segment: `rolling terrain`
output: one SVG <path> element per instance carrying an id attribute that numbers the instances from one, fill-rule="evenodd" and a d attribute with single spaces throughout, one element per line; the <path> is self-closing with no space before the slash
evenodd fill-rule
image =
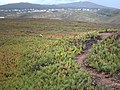
<path id="1" fill-rule="evenodd" d="M 89 2 L 77 2 L 73 3 L 53 5 L 45 5 L 26 3 L 16 3 L 4 5 L 0 5 L 0 90 L 120 90 L 120 9 L 113 8 L 104 6 Z"/>
<path id="2" fill-rule="evenodd" d="M 67 8 L 76 9 L 85 8 L 89 8 L 93 9 L 91 8 L 96 9 L 106 9 L 110 7 L 107 7 L 100 5 L 90 2 L 76 2 L 74 3 L 63 4 L 53 5 L 42 5 L 38 4 L 26 3 L 15 3 L 3 5 L 0 6 L 0 9 L 4 9 L 2 10 L 6 9 L 4 10 L 13 9 L 51 9 L 49 8 L 55 9 L 60 8 L 69 9 Z"/>
<path id="3" fill-rule="evenodd" d="M 3 5 L 0 6 L 0 17 L 9 18 L 40 18 L 57 19 L 64 20 L 81 21 L 87 22 L 102 23 L 110 23 L 119 24 L 120 18 L 120 9 L 113 8 L 109 7 L 107 7 L 90 2 L 77 2 L 73 3 L 64 4 L 52 5 L 42 5 L 38 4 L 24 3 L 15 3 L 11 4 Z"/>
<path id="4" fill-rule="evenodd" d="M 43 12 L 38 13 L 40 12 L 30 13 L 22 14 L 15 17 L 18 18 L 43 18 L 56 19 L 65 20 L 80 21 L 88 22 L 103 23 L 110 23 L 119 24 L 120 18 L 119 20 L 120 14 L 120 10 L 111 10 L 107 9 L 106 12 L 102 12 L 105 10 L 103 9 L 99 11 L 94 12 L 96 11 L 87 11 L 71 10 L 63 10 L 51 12 L 45 12 L 41 13 Z M 107 10 L 112 12 L 108 13 L 110 12 L 107 13 Z M 12 16 L 14 17 L 16 16 L 14 16 Z"/>
<path id="5" fill-rule="evenodd" d="M 48 90 L 71 90 L 69 89 L 76 90 L 108 90 L 112 89 L 115 90 L 119 90 L 120 78 L 119 80 L 120 75 L 119 72 L 120 68 L 119 59 L 119 33 L 120 29 L 120 25 L 114 24 L 102 24 L 77 21 L 62 20 L 44 19 L 27 19 L 25 18 L 9 19 L 0 19 L 0 89 L 5 90 L 12 90 L 16 89 L 20 90 L 23 89 Z M 85 57 L 89 57 L 85 63 L 86 67 L 94 69 L 102 76 L 104 72 L 106 76 L 106 73 L 109 77 L 109 78 L 113 78 L 112 81 L 114 84 L 117 83 L 117 86 L 113 85 L 113 87 L 109 86 L 111 83 L 108 85 L 99 83 L 96 81 L 102 80 L 101 77 L 94 78 L 88 71 L 84 70 L 82 65 L 76 63 L 77 58 L 83 61 L 79 55 L 85 54 L 87 49 L 88 51 Z M 115 32 L 114 36 L 108 32 Z M 93 44 L 94 41 L 98 43 Z M 105 32 L 102 35 L 101 32 Z M 103 59 L 103 55 L 106 55 Z M 105 79 L 108 81 L 108 77 Z M 88 49 L 88 45 L 90 48 Z M 113 81 L 116 80 L 118 81 Z"/>

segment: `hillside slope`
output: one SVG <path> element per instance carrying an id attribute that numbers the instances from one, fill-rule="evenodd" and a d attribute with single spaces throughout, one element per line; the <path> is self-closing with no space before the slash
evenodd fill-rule
<path id="1" fill-rule="evenodd" d="M 110 23 L 119 24 L 120 22 L 120 9 L 116 9 L 107 7 L 90 2 L 76 2 L 74 3 L 63 4 L 55 5 L 42 5 L 38 4 L 24 3 L 15 3 L 11 4 L 3 5 L 0 6 L 0 17 L 11 18 L 40 18 L 57 19 L 69 20 L 78 21 L 90 22 L 101 23 Z M 16 11 L 14 10 L 19 9 Z"/>
<path id="2" fill-rule="evenodd" d="M 69 20 L 78 21 L 90 22 L 101 23 L 112 23 L 119 24 L 120 18 L 120 11 L 115 9 L 116 10 L 111 10 L 113 9 L 109 10 L 109 9 L 107 10 L 111 12 L 109 13 L 107 13 L 107 12 L 105 9 L 106 12 L 103 12 L 104 10 L 104 9 L 97 12 L 91 11 L 87 11 L 71 10 L 63 10 L 51 12 L 41 12 L 31 13 L 27 13 L 21 14 L 15 17 L 26 18 L 42 18 L 57 19 Z"/>
<path id="3" fill-rule="evenodd" d="M 25 3 L 12 3 L 10 4 L 2 5 L 1 4 L 0 9 L 4 9 L 8 10 L 13 9 L 46 9 L 57 8 L 61 8 L 55 5 L 43 5 L 39 4 Z"/>
<path id="4" fill-rule="evenodd" d="M 76 2 L 65 4 L 61 4 L 58 6 L 69 8 L 97 8 L 101 9 L 110 8 L 105 6 L 104 6 L 93 3 L 91 2 L 85 1 L 83 2 Z"/>
<path id="5" fill-rule="evenodd" d="M 47 5 L 39 4 L 25 3 L 21 2 L 23 3 L 14 3 L 3 5 L 0 6 L 0 9 L 50 9 L 53 8 L 51 9 L 56 8 L 54 9 L 61 8 L 66 8 L 64 9 L 73 8 L 71 9 L 80 8 L 90 8 L 103 9 L 110 8 L 105 6 L 100 5 L 90 2 L 86 2 L 88 1 L 84 2 L 77 2 L 64 4 L 60 4 L 56 5 L 57 4 L 53 5 Z"/>

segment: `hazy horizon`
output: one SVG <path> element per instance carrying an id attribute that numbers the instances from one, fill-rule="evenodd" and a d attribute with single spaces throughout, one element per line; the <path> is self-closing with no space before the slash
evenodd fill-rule
<path id="1" fill-rule="evenodd" d="M 48 5 L 55 4 L 68 3 L 74 2 L 85 1 L 87 1 L 92 2 L 97 4 L 110 7 L 119 8 L 120 10 L 120 1 L 118 0 L 113 0 L 115 1 L 111 0 L 59 0 L 61 1 L 53 0 L 43 0 L 45 1 L 41 0 L 16 0 L 18 1 L 14 0 L 2 0 L 4 1 L 0 1 L 0 5 L 9 4 L 10 3 L 14 3 L 25 2 L 37 4 L 50 4 Z"/>

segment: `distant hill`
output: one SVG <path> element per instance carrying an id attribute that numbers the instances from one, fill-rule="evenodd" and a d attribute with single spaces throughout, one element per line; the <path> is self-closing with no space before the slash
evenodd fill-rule
<path id="1" fill-rule="evenodd" d="M 107 7 L 100 5 L 90 2 L 86 2 L 88 1 L 84 2 L 77 2 L 64 4 L 52 5 L 44 5 L 38 4 L 24 3 L 15 3 L 3 5 L 0 6 L 0 9 L 54 9 L 67 8 L 65 9 L 70 8 L 74 9 L 77 8 L 75 9 L 82 8 L 88 8 L 93 9 L 91 8 L 95 8 L 99 9 L 97 8 L 101 9 L 105 9 L 110 7 Z"/>
<path id="2" fill-rule="evenodd" d="M 61 4 L 58 6 L 69 8 L 92 8 L 101 9 L 110 8 L 105 6 L 104 6 L 93 3 L 91 2 L 85 1 L 83 2 L 77 2 L 65 4 Z"/>
<path id="3" fill-rule="evenodd" d="M 120 24 L 120 9 L 111 8 L 100 5 L 90 2 L 76 2 L 74 3 L 63 4 L 53 5 L 42 5 L 38 4 L 24 3 L 17 3 L 2 5 L 1 4 L 0 9 L 4 9 L 3 10 L 3 11 L 1 10 L 0 13 L 0 17 L 11 18 L 40 18 L 57 19 L 69 20 L 80 21 L 88 22 L 103 23 L 111 23 Z M 53 11 L 47 10 L 44 11 L 43 9 L 44 12 L 31 12 L 30 10 L 30 12 L 23 10 L 22 9 L 42 9 L 40 10 L 37 11 L 42 11 L 43 8 L 44 9 L 60 9 L 58 10 L 54 10 Z M 10 9 L 21 9 L 21 12 L 18 11 L 18 12 L 14 12 L 14 10 L 13 11 L 11 10 Z M 81 8 L 87 8 L 86 11 Z M 6 10 L 8 10 L 9 11 L 7 13 Z M 81 10 L 76 10 L 76 9 L 80 9 Z M 9 10 L 11 11 L 10 13 Z M 89 9 L 91 10 L 88 10 Z"/>
<path id="4" fill-rule="evenodd" d="M 94 3 L 88 2 L 73 2 L 75 3 L 62 4 L 58 5 L 60 6 L 70 8 L 106 8 L 104 6 L 98 5 Z"/>
<path id="5" fill-rule="evenodd" d="M 78 21 L 90 22 L 103 23 L 116 23 L 114 24 L 120 23 L 120 10 L 115 9 L 117 10 L 107 9 L 103 9 L 96 12 L 88 11 L 69 10 L 65 10 L 52 12 L 45 12 L 41 13 L 43 12 L 38 13 L 40 12 L 34 13 L 28 13 L 19 15 L 19 18 L 42 18 L 57 19 L 69 20 Z"/>
<path id="6" fill-rule="evenodd" d="M 38 4 L 24 3 L 14 3 L 10 4 L 2 5 L 1 4 L 0 9 L 10 9 L 8 10 L 13 9 L 48 9 L 61 8 L 59 6 L 53 5 L 42 5 Z"/>
<path id="7" fill-rule="evenodd" d="M 99 10 L 97 13 L 96 11 L 97 15 L 101 16 L 101 21 L 105 22 L 110 23 L 120 24 L 120 9 L 101 9 L 103 10 Z"/>

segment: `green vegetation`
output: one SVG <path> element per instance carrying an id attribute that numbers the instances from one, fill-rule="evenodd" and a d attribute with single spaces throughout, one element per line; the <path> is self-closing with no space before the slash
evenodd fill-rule
<path id="1" fill-rule="evenodd" d="M 119 69 L 120 71 L 120 40 L 119 36 L 120 36 L 118 32 L 117 34 L 113 35 L 113 36 L 108 38 L 104 40 L 99 42 L 98 44 L 94 45 L 93 46 L 93 47 L 90 51 L 88 55 L 88 60 L 86 62 L 88 65 L 92 67 L 97 69 L 99 71 L 104 71 L 108 73 L 112 73 L 110 74 L 116 73 Z"/>
<path id="2" fill-rule="evenodd" d="M 106 90 L 105 88 L 97 85 L 95 87 L 92 83 L 92 80 L 90 75 L 86 72 L 81 69 L 76 63 L 75 61 L 75 57 L 76 55 L 81 53 L 86 48 L 83 43 L 87 40 L 98 37 L 97 36 L 97 35 L 96 31 L 101 30 L 102 31 L 106 30 L 107 26 L 107 25 L 102 26 L 102 25 L 97 24 L 93 24 L 82 22 L 61 21 L 59 20 L 37 19 L 1 19 L 0 24 L 0 89 L 5 90 L 14 90 L 18 89 L 19 90 L 23 89 L 34 90 L 70 90 L 70 89 L 74 90 L 78 89 L 83 90 L 101 90 L 105 89 Z M 90 30 L 90 33 L 85 32 Z M 39 35 L 42 33 L 43 37 Z M 93 30 L 96 30 L 94 33 Z"/>
<path id="3" fill-rule="evenodd" d="M 74 57 L 76 54 L 81 53 L 84 48 L 83 46 L 78 44 L 76 40 L 78 40 L 78 37 L 71 38 L 65 39 L 67 40 L 61 39 L 56 39 L 51 40 L 51 38 L 46 38 L 48 39 L 38 37 L 32 38 L 34 39 L 28 39 L 28 37 L 26 42 L 26 37 L 22 37 L 24 38 L 16 39 L 12 39 L 6 42 L 9 44 L 5 45 L 4 46 L 2 50 L 1 48 L 1 51 L 4 55 L 13 50 L 14 53 L 11 53 L 16 55 L 16 57 L 8 56 L 8 59 L 4 60 L 6 59 L 3 57 L 2 62 L 4 62 L 5 63 L 2 70 L 6 70 L 3 73 L 4 76 L 3 77 L 1 80 L 4 82 L 3 85 L 2 89 L 8 89 L 9 87 L 9 90 L 18 89 L 39 89 L 43 90 L 54 89 L 60 90 L 61 89 L 65 90 L 66 89 L 92 89 L 96 88 L 92 85 L 92 81 L 91 78 L 88 74 L 81 70 L 77 64 L 75 64 Z M 94 35 L 89 34 L 83 37 L 84 38 L 81 37 L 80 41 L 84 42 L 87 39 L 92 38 L 90 37 Z M 19 56 L 21 57 L 19 59 L 17 56 L 17 54 L 23 54 Z M 14 51 L 15 47 L 16 48 L 15 53 Z M 6 83 L 4 80 L 8 80 L 7 81 Z M 23 51 L 20 52 L 20 50 L 23 50 Z M 11 79 L 9 80 L 6 79 Z"/>
<path id="4" fill-rule="evenodd" d="M 120 14 L 120 10 L 118 9 L 101 9 L 103 10 L 99 10 L 97 13 L 102 15 L 105 16 L 113 17 L 119 14 Z"/>

